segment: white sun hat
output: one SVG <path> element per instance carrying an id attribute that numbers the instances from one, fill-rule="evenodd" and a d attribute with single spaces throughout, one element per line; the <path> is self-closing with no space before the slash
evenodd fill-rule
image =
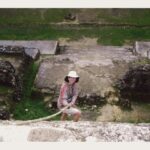
<path id="1" fill-rule="evenodd" d="M 68 81 L 68 77 L 71 77 L 76 78 L 76 82 L 80 81 L 79 80 L 79 77 L 77 73 L 75 72 L 77 71 L 70 71 L 66 77 L 64 79 L 67 83 Z"/>
<path id="2" fill-rule="evenodd" d="M 70 77 L 78 78 L 79 77 L 77 73 L 75 72 L 77 71 L 70 71 L 67 76 Z"/>

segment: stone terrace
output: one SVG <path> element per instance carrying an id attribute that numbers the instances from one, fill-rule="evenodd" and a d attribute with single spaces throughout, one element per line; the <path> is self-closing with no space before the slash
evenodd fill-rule
<path id="1" fill-rule="evenodd" d="M 47 55 L 52 54 L 50 55 L 55 54 L 56 54 L 58 46 L 58 41 L 52 41 L 52 40 L 50 41 L 46 40 L 48 41 L 44 40 L 43 41 L 41 40 L 37 40 L 31 41 L 33 40 L 27 41 L 22 41 L 18 40 L 20 41 L 14 40 L 16 41 L 10 40 L 0 40 L 0 45 L 7 46 L 11 46 L 9 45 L 14 46 L 19 46 L 31 48 L 35 48 L 39 49 L 41 54 L 49 54 Z"/>

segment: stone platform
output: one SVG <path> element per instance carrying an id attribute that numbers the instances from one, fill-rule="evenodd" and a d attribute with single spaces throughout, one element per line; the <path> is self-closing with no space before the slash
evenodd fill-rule
<path id="1" fill-rule="evenodd" d="M 3 122 L 5 123 L 0 122 L 0 141 L 3 142 L 26 142 L 30 141 L 37 142 L 132 142 L 139 142 L 139 141 L 143 142 L 150 141 L 150 124 L 139 124 L 121 123 L 103 122 L 81 121 L 77 122 L 67 121 L 61 122 L 63 121 L 49 121 L 34 123 L 35 124 L 24 125 L 18 126 L 20 125 L 15 125 L 16 122 L 11 121 L 13 122 Z"/>
<path id="2" fill-rule="evenodd" d="M 7 46 L 19 46 L 31 48 L 35 48 L 39 49 L 41 54 L 48 54 L 52 55 L 56 54 L 58 46 L 58 41 L 54 41 L 50 40 L 51 41 L 45 40 L 35 40 L 25 41 L 17 40 L 19 41 L 15 40 L 0 40 L 0 45 Z"/>

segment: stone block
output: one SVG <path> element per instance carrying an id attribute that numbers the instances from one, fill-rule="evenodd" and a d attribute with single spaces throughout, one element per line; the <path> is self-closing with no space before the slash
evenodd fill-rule
<path id="1" fill-rule="evenodd" d="M 38 59 L 40 55 L 40 51 L 38 49 L 34 48 L 25 48 L 25 53 L 29 56 L 34 60 L 37 60 Z"/>
<path id="2" fill-rule="evenodd" d="M 30 48 L 34 48 L 39 49 L 41 54 L 49 54 L 53 55 L 57 53 L 58 47 L 58 41 L 54 41 L 42 40 L 37 40 L 27 41 L 23 41 L 17 40 L 19 41 L 13 40 L 0 40 L 0 45 L 9 46 L 20 46 Z"/>
<path id="3" fill-rule="evenodd" d="M 66 141 L 71 142 L 76 141 L 75 135 L 74 137 L 72 133 L 72 132 L 66 129 L 58 128 L 50 127 L 52 128 L 42 128 L 32 129 L 29 134 L 28 137 L 28 141 L 31 141 L 36 142 L 36 141 L 40 142 L 38 141 L 43 142 L 57 142 L 55 141 L 62 142 Z"/>
<path id="4" fill-rule="evenodd" d="M 150 42 L 142 42 L 136 41 L 135 44 L 135 52 L 143 57 L 149 58 L 150 60 Z"/>

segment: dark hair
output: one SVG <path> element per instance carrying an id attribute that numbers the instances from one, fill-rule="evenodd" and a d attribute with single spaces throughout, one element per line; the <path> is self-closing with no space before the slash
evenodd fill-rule
<path id="1" fill-rule="evenodd" d="M 64 81 L 69 82 L 68 77 L 67 75 L 64 79 Z M 75 82 L 77 83 L 79 81 L 79 77 L 77 77 Z"/>

